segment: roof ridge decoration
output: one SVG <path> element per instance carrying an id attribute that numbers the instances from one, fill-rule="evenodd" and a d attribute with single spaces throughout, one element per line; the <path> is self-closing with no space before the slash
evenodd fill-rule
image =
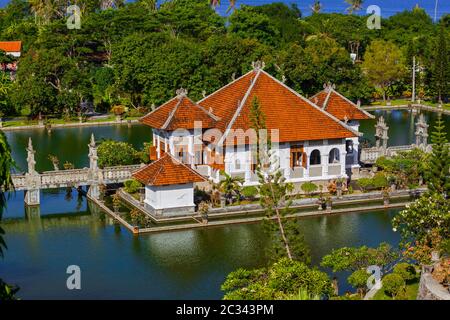
<path id="1" fill-rule="evenodd" d="M 252 67 L 254 71 L 256 71 L 263 70 L 265 67 L 265 62 L 261 60 L 257 60 L 252 62 Z"/>
<path id="2" fill-rule="evenodd" d="M 331 114 L 327 112 L 318 106 L 308 99 L 304 97 L 300 94 L 291 88 L 274 77 L 262 69 L 260 72 L 262 72 L 288 90 L 314 108 L 318 110 L 343 127 L 353 133 L 357 136 L 362 136 L 362 134 L 351 127 L 349 125 L 345 124 L 337 118 Z"/>
<path id="3" fill-rule="evenodd" d="M 180 87 L 180 88 L 176 90 L 176 95 L 178 99 L 182 99 L 182 98 L 187 96 L 188 92 L 188 90 L 182 87 Z"/>

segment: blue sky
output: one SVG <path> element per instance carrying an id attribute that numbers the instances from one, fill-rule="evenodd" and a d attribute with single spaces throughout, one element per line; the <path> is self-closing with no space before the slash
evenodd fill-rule
<path id="1" fill-rule="evenodd" d="M 370 5 L 376 5 L 380 6 L 382 16 L 386 17 L 402 11 L 406 9 L 410 9 L 416 5 L 417 3 L 426 10 L 431 17 L 434 17 L 435 6 L 436 0 L 366 0 L 363 5 L 364 9 L 359 13 L 365 13 L 365 9 Z M 311 13 L 310 6 L 315 0 L 280 0 L 276 1 L 270 0 L 237 0 L 237 4 L 243 4 L 256 5 L 274 2 L 283 2 L 288 4 L 292 3 L 296 3 L 304 15 L 308 15 Z M 348 4 L 343 0 L 321 0 L 323 7 L 323 12 L 329 13 L 330 12 L 336 12 L 343 13 L 348 6 Z M 437 18 L 446 13 L 450 13 L 450 0 L 438 0 L 437 13 Z M 224 14 L 229 4 L 229 0 L 221 0 L 222 3 L 218 10 L 221 14 Z M 0 7 L 7 4 L 9 0 L 0 0 Z"/>

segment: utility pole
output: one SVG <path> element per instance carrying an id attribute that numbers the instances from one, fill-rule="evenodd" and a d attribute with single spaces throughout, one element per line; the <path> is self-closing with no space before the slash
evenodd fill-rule
<path id="1" fill-rule="evenodd" d="M 416 69 L 415 60 L 415 56 L 413 56 L 413 60 L 412 75 L 412 91 L 411 102 L 414 103 L 415 101 L 415 73 Z"/>

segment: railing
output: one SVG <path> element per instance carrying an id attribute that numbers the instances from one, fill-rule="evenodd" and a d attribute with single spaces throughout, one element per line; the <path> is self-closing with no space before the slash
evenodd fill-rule
<path id="1" fill-rule="evenodd" d="M 51 188 L 64 187 L 74 185 L 87 185 L 92 183 L 93 178 L 98 180 L 98 183 L 119 183 L 131 178 L 133 172 L 141 167 L 141 165 L 128 165 L 126 166 L 122 166 L 108 167 L 98 170 L 98 176 L 90 176 L 90 172 L 88 168 L 80 169 L 63 170 L 53 171 L 47 171 L 42 173 L 38 173 L 34 176 L 33 183 L 37 180 L 39 188 L 45 188 L 43 189 Z M 16 190 L 28 190 L 31 177 L 28 177 L 23 174 L 13 174 L 12 177 L 14 186 Z"/>

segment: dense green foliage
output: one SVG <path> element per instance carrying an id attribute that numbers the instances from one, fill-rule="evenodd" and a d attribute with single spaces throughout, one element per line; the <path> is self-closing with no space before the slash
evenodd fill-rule
<path id="1" fill-rule="evenodd" d="M 9 115 L 28 109 L 33 117 L 40 113 L 61 115 L 78 113 L 82 102 L 92 102 L 96 110 L 102 112 L 110 110 L 112 105 L 122 104 L 132 111 L 161 104 L 173 96 L 176 89 L 182 86 L 188 89 L 190 97 L 197 99 L 202 98 L 202 92 L 210 93 L 249 70 L 253 61 L 259 59 L 266 61 L 266 70 L 305 95 L 315 94 L 328 81 L 335 83 L 338 89 L 353 100 L 360 99 L 365 101 L 386 92 L 391 96 L 400 96 L 411 91 L 411 74 L 405 71 L 410 68 L 413 54 L 423 70 L 418 75 L 418 92 L 425 97 L 447 100 L 448 89 L 448 44 L 449 30 L 448 19 L 444 16 L 439 24 L 433 24 L 431 19 L 421 8 L 403 12 L 382 20 L 382 30 L 371 30 L 366 27 L 366 17 L 349 14 L 331 14 L 317 13 L 304 18 L 297 7 L 276 3 L 257 6 L 242 5 L 227 18 L 220 16 L 206 0 L 171 0 L 163 2 L 150 0 L 125 3 L 119 0 L 116 7 L 102 8 L 100 1 L 80 0 L 76 2 L 82 9 L 81 29 L 67 29 L 64 1 L 36 1 L 14 0 L 0 11 L 0 40 L 22 40 L 23 50 L 15 83 L 0 80 L 0 111 Z M 390 51 L 389 63 L 378 63 Z M 350 52 L 357 54 L 356 64 L 350 58 Z M 349 13 L 357 10 L 358 6 L 350 5 Z M 363 57 L 368 59 L 361 65 Z"/>
<path id="2" fill-rule="evenodd" d="M 131 179 L 124 182 L 124 188 L 126 192 L 131 193 L 135 193 L 144 185 L 138 181 L 134 179 Z"/>
<path id="3" fill-rule="evenodd" d="M 102 141 L 98 147 L 98 164 L 100 168 L 113 166 L 124 165 L 138 164 L 143 162 L 143 152 L 138 151 L 129 143 L 110 140 Z"/>
<path id="4" fill-rule="evenodd" d="M 430 165 L 429 162 L 429 154 L 417 148 L 410 151 L 402 152 L 399 153 L 394 156 L 388 158 L 383 156 L 383 157 L 378 158 L 375 164 L 378 168 L 382 169 L 387 178 L 391 184 L 395 184 L 397 187 L 402 188 L 416 186 L 422 181 L 426 179 L 427 173 Z"/>
<path id="5" fill-rule="evenodd" d="M 2 217 L 4 208 L 6 206 L 5 191 L 12 190 L 13 186 L 10 170 L 14 164 L 11 154 L 11 150 L 6 138 L 5 134 L 0 130 L 0 258 L 3 258 L 4 254 L 4 250 L 7 249 L 6 243 L 3 237 L 5 233 L 1 226 Z M 0 301 L 5 300 L 10 300 L 15 299 L 15 295 L 19 289 L 6 283 L 0 278 Z"/>
<path id="6" fill-rule="evenodd" d="M 357 270 L 364 269 L 371 265 L 376 265 L 383 267 L 395 261 L 396 256 L 389 244 L 382 243 L 376 248 L 370 248 L 366 246 L 356 247 L 344 247 L 333 250 L 330 254 L 323 256 L 321 264 L 322 266 L 331 268 L 333 272 L 337 272 L 345 270 L 353 272 Z"/>
<path id="7" fill-rule="evenodd" d="M 298 261 L 283 258 L 267 268 L 263 268 L 254 270 L 239 269 L 229 274 L 221 288 L 225 293 L 224 299 L 231 300 L 236 300 L 240 299 L 249 300 L 261 300 L 282 299 L 291 298 L 302 290 L 306 290 L 311 296 L 327 297 L 331 296 L 333 292 L 332 286 L 327 274 L 315 268 L 311 268 L 304 264 Z"/>
<path id="8" fill-rule="evenodd" d="M 446 137 L 446 129 L 441 117 L 439 117 L 434 130 L 431 135 L 431 139 L 433 144 L 430 162 L 430 166 L 428 186 L 431 192 L 450 195 L 450 150 L 447 144 L 448 141 Z"/>
<path id="9" fill-rule="evenodd" d="M 396 273 L 392 273 L 385 276 L 382 281 L 383 285 L 383 288 L 385 292 L 395 298 L 403 292 L 405 288 L 405 281 L 402 277 L 402 276 Z"/>

